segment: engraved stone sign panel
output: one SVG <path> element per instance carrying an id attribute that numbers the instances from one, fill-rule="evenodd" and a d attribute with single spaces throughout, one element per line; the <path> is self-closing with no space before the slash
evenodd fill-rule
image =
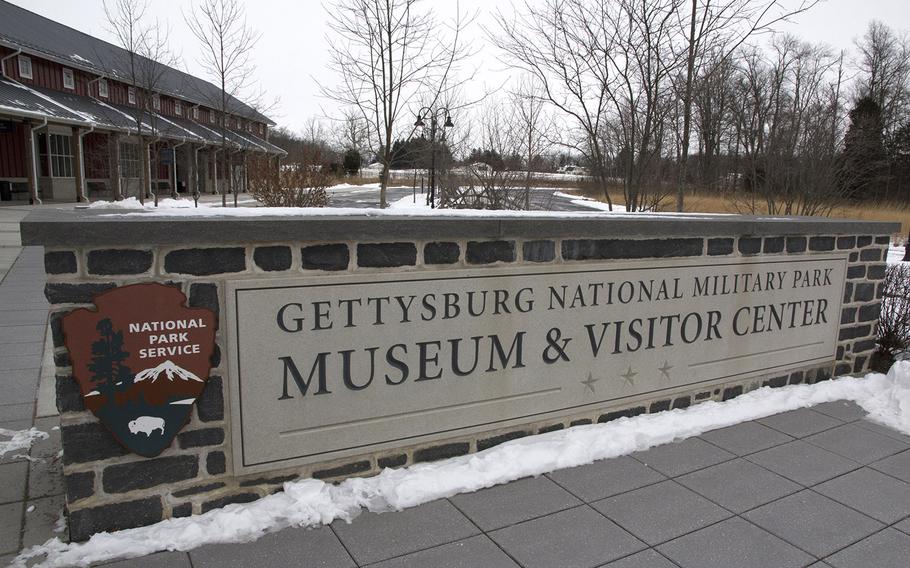
<path id="1" fill-rule="evenodd" d="M 327 460 L 548 419 L 714 384 L 767 375 L 834 360 L 846 266 L 845 257 L 809 255 L 778 259 L 702 259 L 487 268 L 236 281 L 227 283 L 227 303 L 234 465 L 238 472 L 253 472 Z"/>

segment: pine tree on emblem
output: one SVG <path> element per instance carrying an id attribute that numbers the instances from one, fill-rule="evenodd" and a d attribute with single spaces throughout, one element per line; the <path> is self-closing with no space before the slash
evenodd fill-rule
<path id="1" fill-rule="evenodd" d="M 100 339 L 92 343 L 91 349 L 93 357 L 88 369 L 93 373 L 92 382 L 96 384 L 101 392 L 112 393 L 119 384 L 132 382 L 132 374 L 130 369 L 122 364 L 130 354 L 123 350 L 123 331 L 114 331 L 111 320 L 107 318 L 98 323 L 96 328 L 100 333 Z"/>

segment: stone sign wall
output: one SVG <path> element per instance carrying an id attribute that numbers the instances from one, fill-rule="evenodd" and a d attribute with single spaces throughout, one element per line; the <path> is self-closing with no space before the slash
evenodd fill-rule
<path id="1" fill-rule="evenodd" d="M 23 223 L 23 242 L 45 245 L 55 356 L 69 525 L 73 538 L 204 512 L 229 503 L 255 500 L 300 477 L 334 479 L 479 451 L 521 436 L 734 397 L 762 385 L 776 387 L 868 371 L 880 305 L 885 250 L 897 224 L 724 217 L 605 219 L 359 219 L 179 219 L 105 216 L 97 212 L 38 211 Z M 90 308 L 97 294 L 126 285 L 153 281 L 181 289 L 192 307 L 210 309 L 217 329 L 210 375 L 185 427 L 159 456 L 148 459 L 126 451 L 85 407 L 65 344 L 61 320 L 71 310 Z"/>

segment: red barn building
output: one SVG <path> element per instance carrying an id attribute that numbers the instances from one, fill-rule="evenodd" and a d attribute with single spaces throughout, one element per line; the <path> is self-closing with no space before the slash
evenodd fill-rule
<path id="1" fill-rule="evenodd" d="M 228 186 L 243 190 L 246 186 L 249 160 L 274 159 L 276 163 L 285 152 L 268 141 L 270 127 L 276 124 L 253 108 L 231 96 L 223 106 L 220 88 L 196 76 L 134 56 L 121 48 L 0 0 L 0 200 L 82 201 L 143 195 L 224 191 Z M 142 167 L 146 169 L 149 186 L 141 192 Z"/>

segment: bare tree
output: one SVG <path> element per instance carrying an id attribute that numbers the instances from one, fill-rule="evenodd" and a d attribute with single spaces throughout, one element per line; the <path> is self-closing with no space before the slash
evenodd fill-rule
<path id="1" fill-rule="evenodd" d="M 530 198 L 532 177 L 536 159 L 547 150 L 550 145 L 547 133 L 553 125 L 549 116 L 545 113 L 543 93 L 541 87 L 533 77 L 525 76 L 520 80 L 516 89 L 511 92 L 509 100 L 512 111 L 509 115 L 512 123 L 511 129 L 516 147 L 523 159 L 525 172 L 525 199 L 524 208 L 530 211 Z"/>
<path id="2" fill-rule="evenodd" d="M 109 29 L 125 52 L 117 60 L 103 62 L 113 76 L 121 77 L 132 86 L 135 104 L 129 107 L 135 126 L 140 148 L 140 177 L 139 200 L 143 204 L 146 195 L 153 195 L 157 205 L 157 188 L 152 187 L 152 161 L 150 157 L 156 137 L 157 119 L 154 103 L 161 87 L 162 80 L 169 67 L 177 64 L 177 58 L 169 49 L 169 31 L 158 22 L 150 23 L 147 16 L 148 0 L 109 0 L 103 4 Z M 123 195 L 116 195 L 115 199 L 121 199 Z M 119 163 L 113 166 L 119 169 Z"/>
<path id="3" fill-rule="evenodd" d="M 247 25 L 243 5 L 237 0 L 201 0 L 198 6 L 186 16 L 188 26 L 202 47 L 201 63 L 219 88 L 219 96 L 209 104 L 220 112 L 218 124 L 221 135 L 222 162 L 228 185 L 227 191 L 233 194 L 234 206 L 237 207 L 237 194 L 233 171 L 233 160 L 230 153 L 227 132 L 231 115 L 237 111 L 238 102 L 250 86 L 255 68 L 250 57 L 260 35 Z M 222 206 L 226 205 L 226 193 L 222 185 Z"/>
<path id="4" fill-rule="evenodd" d="M 787 8 L 782 0 L 692 0 L 682 5 L 687 8 L 680 11 L 679 25 L 686 33 L 682 48 L 685 53 L 685 78 L 681 94 L 683 113 L 680 160 L 677 178 L 677 211 L 681 212 L 684 208 L 684 185 L 686 181 L 692 121 L 693 93 L 696 77 L 703 73 L 702 68 L 706 61 L 713 60 L 715 69 L 723 69 L 718 64 L 730 57 L 752 36 L 771 31 L 776 24 L 792 16 L 807 11 L 820 0 L 802 0 L 793 8 Z"/>
<path id="5" fill-rule="evenodd" d="M 862 39 L 855 42 L 856 47 L 859 52 L 856 66 L 859 72 L 857 79 L 857 98 L 869 96 L 881 107 L 883 127 L 886 137 L 892 135 L 907 120 L 910 113 L 910 36 L 897 34 L 880 21 L 872 21 Z"/>
<path id="6" fill-rule="evenodd" d="M 329 7 L 331 60 L 341 79 L 339 86 L 323 88 L 323 94 L 347 107 L 357 110 L 369 130 L 369 141 L 382 166 L 380 181 L 380 207 L 387 207 L 386 191 L 389 177 L 388 172 L 392 157 L 392 144 L 401 129 L 402 113 L 407 113 L 412 103 L 422 97 L 436 103 L 453 84 L 452 76 L 458 63 L 468 54 L 461 38 L 466 21 L 459 10 L 448 35 L 433 16 L 432 11 L 423 9 L 421 0 L 338 0 Z"/>

